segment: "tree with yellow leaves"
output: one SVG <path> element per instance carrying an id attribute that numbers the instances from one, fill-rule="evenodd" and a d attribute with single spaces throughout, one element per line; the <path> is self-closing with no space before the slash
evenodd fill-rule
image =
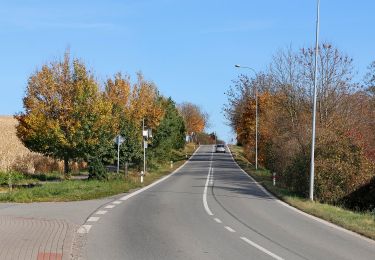
<path id="1" fill-rule="evenodd" d="M 111 142 L 115 132 L 112 122 L 112 103 L 107 101 L 99 90 L 99 86 L 91 72 L 87 70 L 83 62 L 75 58 L 72 63 L 68 51 L 62 61 L 56 61 L 44 65 L 29 78 L 25 97 L 23 100 L 25 111 L 15 116 L 19 123 L 17 127 L 17 134 L 20 139 L 30 150 L 64 160 L 64 171 L 67 175 L 69 171 L 69 161 L 82 158 L 88 160 L 99 153 Z"/>

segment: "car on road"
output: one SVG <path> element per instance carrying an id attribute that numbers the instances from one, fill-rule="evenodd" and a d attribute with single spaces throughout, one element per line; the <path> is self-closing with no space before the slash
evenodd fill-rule
<path id="1" fill-rule="evenodd" d="M 217 152 L 215 153 L 225 153 L 226 152 L 224 144 L 217 144 L 216 147 L 215 151 Z"/>

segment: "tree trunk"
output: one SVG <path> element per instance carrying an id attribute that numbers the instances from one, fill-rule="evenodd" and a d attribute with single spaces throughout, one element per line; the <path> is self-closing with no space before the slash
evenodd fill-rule
<path id="1" fill-rule="evenodd" d="M 69 159 L 66 155 L 64 158 L 64 176 L 67 177 L 69 173 L 70 169 L 69 168 Z"/>

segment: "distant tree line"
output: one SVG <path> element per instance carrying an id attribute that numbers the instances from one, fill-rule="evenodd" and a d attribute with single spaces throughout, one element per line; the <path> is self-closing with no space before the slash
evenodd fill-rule
<path id="1" fill-rule="evenodd" d="M 193 131 L 203 131 L 206 124 L 206 115 L 202 112 L 189 116 L 183 114 L 173 100 L 160 94 L 156 85 L 152 82 L 145 79 L 142 74 L 138 73 L 136 81 L 132 82 L 129 76 L 118 73 L 108 79 L 102 84 L 96 79 L 94 73 L 87 68 L 83 61 L 76 59 L 71 59 L 68 50 L 62 60 L 58 60 L 45 64 L 29 77 L 25 96 L 23 100 L 24 111 L 14 116 L 19 122 L 17 129 L 17 137 L 31 150 L 64 161 L 64 171 L 67 176 L 70 171 L 68 162 L 77 161 L 85 161 L 101 172 L 104 164 L 113 163 L 117 155 L 114 138 L 119 134 L 126 138 L 120 149 L 121 163 L 130 162 L 138 166 L 142 161 L 142 124 L 144 119 L 146 127 L 153 130 L 153 138 L 149 139 L 148 158 L 150 166 L 169 161 L 173 155 L 173 150 L 184 148 L 187 129 L 191 127 L 191 121 L 198 121 L 199 127 L 195 127 Z"/>
<path id="2" fill-rule="evenodd" d="M 258 90 L 259 121 L 259 139 L 258 150 L 260 163 L 280 176 L 280 183 L 289 190 L 303 196 L 307 196 L 310 170 L 311 128 L 314 68 L 314 48 L 304 48 L 297 50 L 289 48 L 276 52 L 268 69 L 251 78 L 242 74 L 235 80 L 227 93 L 228 101 L 224 109 L 226 117 L 237 136 L 237 142 L 244 147 L 249 160 L 254 160 L 255 134 L 255 91 Z M 375 61 L 370 65 L 363 84 L 353 81 L 354 72 L 353 59 L 329 43 L 319 45 L 318 68 L 316 152 L 315 194 L 318 200 L 331 203 L 342 203 L 351 196 L 348 196 L 367 183 L 375 176 Z"/>

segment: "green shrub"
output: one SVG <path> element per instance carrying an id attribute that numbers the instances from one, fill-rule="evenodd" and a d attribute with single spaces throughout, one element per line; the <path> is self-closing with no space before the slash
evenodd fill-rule
<path id="1" fill-rule="evenodd" d="M 94 158 L 90 161 L 89 166 L 89 179 L 103 180 L 107 180 L 108 178 L 108 174 L 106 169 L 102 162 L 99 158 Z"/>

